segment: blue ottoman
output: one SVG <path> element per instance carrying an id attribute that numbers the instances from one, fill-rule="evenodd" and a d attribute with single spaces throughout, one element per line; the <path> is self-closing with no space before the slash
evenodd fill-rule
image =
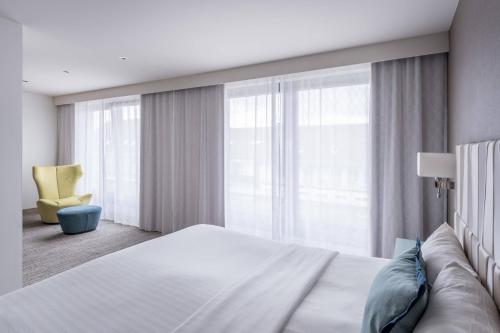
<path id="1" fill-rule="evenodd" d="M 77 234 L 95 230 L 98 224 L 100 217 L 101 211 L 101 207 L 93 205 L 85 205 L 81 206 L 76 206 L 64 208 L 57 212 L 57 216 L 61 227 L 64 234 Z"/>

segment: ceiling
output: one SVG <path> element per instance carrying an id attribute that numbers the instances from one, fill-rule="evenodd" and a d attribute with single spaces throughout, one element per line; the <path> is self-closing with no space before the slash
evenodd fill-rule
<path id="1" fill-rule="evenodd" d="M 24 79 L 30 82 L 24 84 L 25 90 L 53 96 L 212 71 L 362 45 L 445 31 L 449 30 L 457 6 L 458 0 L 283 0 L 81 0 L 0 0 L 0 15 L 22 23 L 24 36 Z M 129 60 L 120 60 L 123 55 Z"/>

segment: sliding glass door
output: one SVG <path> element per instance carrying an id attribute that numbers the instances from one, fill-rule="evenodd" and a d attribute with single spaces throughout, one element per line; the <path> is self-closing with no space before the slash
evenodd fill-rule
<path id="1" fill-rule="evenodd" d="M 339 250 L 345 253 L 369 255 L 368 158 L 368 135 L 370 79 L 370 67 L 363 65 L 274 78 L 229 84 L 226 88 L 226 224 L 228 228 L 268 238 Z"/>
<path id="2" fill-rule="evenodd" d="M 93 193 L 93 203 L 100 205 L 103 209 L 101 217 L 114 222 L 138 226 L 139 206 L 140 126 L 140 96 L 129 96 L 119 98 L 85 102 L 75 104 L 75 161 L 83 166 L 84 174 L 79 184 L 79 192 L 84 193 Z"/>

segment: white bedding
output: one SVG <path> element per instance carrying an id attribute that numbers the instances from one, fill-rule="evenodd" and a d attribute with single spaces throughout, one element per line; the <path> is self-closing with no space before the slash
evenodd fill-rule
<path id="1" fill-rule="evenodd" d="M 173 332 L 178 333 L 217 332 L 264 333 L 280 333 L 288 320 L 314 286 L 327 266 L 337 253 L 329 251 L 290 244 L 278 249 L 275 253 L 242 277 L 235 284 L 230 286 L 209 300 Z"/>
<path id="2" fill-rule="evenodd" d="M 219 227 L 200 225 L 105 256 L 30 286 L 0 297 L 0 332 L 171 332 L 179 327 L 211 299 L 253 272 L 265 261 L 283 249 L 286 245 L 231 232 Z M 386 260 L 351 256 L 339 254 L 330 262 L 313 287 L 285 325 L 284 332 L 359 332 L 364 305 L 371 282 Z"/>

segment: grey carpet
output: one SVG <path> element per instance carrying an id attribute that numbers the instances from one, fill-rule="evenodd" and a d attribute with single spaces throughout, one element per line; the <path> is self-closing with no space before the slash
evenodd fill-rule
<path id="1" fill-rule="evenodd" d="M 101 220 L 96 231 L 75 235 L 64 235 L 59 225 L 50 225 L 42 223 L 39 216 L 35 210 L 25 210 L 23 214 L 23 238 L 24 242 L 23 263 L 23 275 L 24 285 L 29 285 L 79 265 L 93 259 L 160 236 L 158 232 L 145 232 L 135 227 L 123 225 Z"/>

